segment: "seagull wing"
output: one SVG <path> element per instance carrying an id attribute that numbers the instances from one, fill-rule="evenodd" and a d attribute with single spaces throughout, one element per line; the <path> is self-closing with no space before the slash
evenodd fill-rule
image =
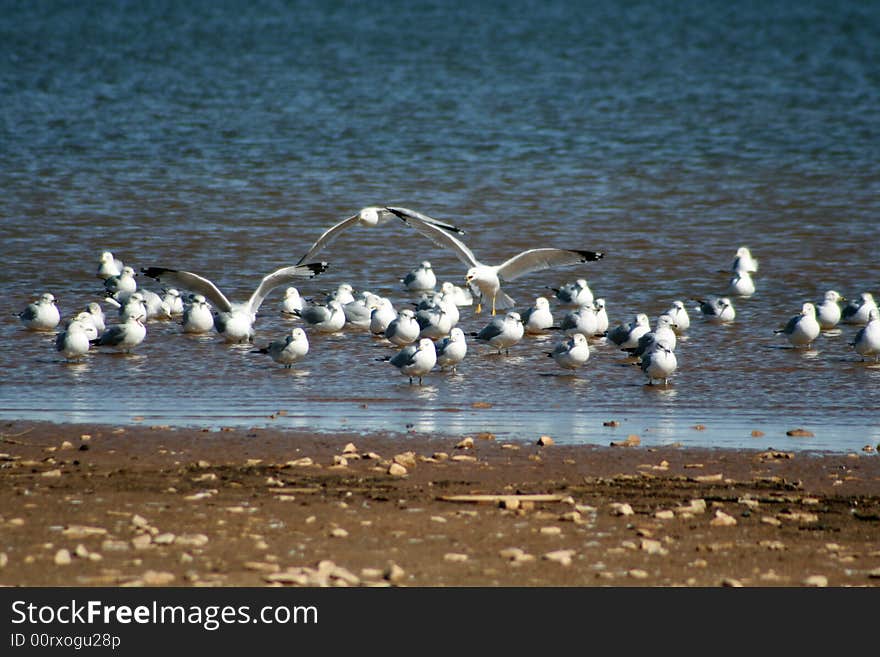
<path id="1" fill-rule="evenodd" d="M 475 337 L 479 340 L 488 341 L 502 333 L 504 329 L 504 320 L 493 320 L 479 332 Z"/>
<path id="2" fill-rule="evenodd" d="M 394 214 L 400 218 L 406 223 L 418 223 L 431 225 L 456 234 L 464 234 L 464 231 L 453 225 L 436 219 L 407 208 L 395 207 L 387 207 L 386 210 Z"/>
<path id="3" fill-rule="evenodd" d="M 352 226 L 357 223 L 359 219 L 359 215 L 357 214 L 336 224 L 325 231 L 311 247 L 307 253 L 299 260 L 297 264 L 301 264 L 311 259 L 320 251 L 338 236 L 340 232 Z"/>
<path id="4" fill-rule="evenodd" d="M 401 368 L 412 363 L 415 355 L 418 350 L 418 346 L 415 344 L 406 346 L 402 349 L 390 359 L 390 363 L 396 367 Z"/>
<path id="5" fill-rule="evenodd" d="M 148 267 L 141 270 L 143 274 L 158 281 L 171 283 L 178 287 L 182 287 L 202 294 L 217 307 L 220 311 L 227 312 L 231 311 L 232 307 L 225 295 L 209 280 L 192 272 L 155 267 Z"/>
<path id="6" fill-rule="evenodd" d="M 532 272 L 547 269 L 554 267 L 599 260 L 605 255 L 601 252 L 578 250 L 571 250 L 551 248 L 540 248 L 525 251 L 511 258 L 499 266 L 497 272 L 501 280 L 511 281 Z"/>
<path id="7" fill-rule="evenodd" d="M 437 245 L 454 251 L 458 258 L 470 267 L 480 266 L 479 263 L 470 249 L 460 240 L 450 233 L 448 228 L 441 227 L 449 224 L 442 224 L 420 214 L 404 208 L 389 207 L 387 209 L 413 228 L 425 236 Z"/>
<path id="8" fill-rule="evenodd" d="M 328 266 L 326 262 L 319 262 L 302 265 L 300 264 L 279 269 L 265 276 L 258 287 L 248 301 L 250 312 L 256 314 L 266 296 L 275 288 L 303 277 L 312 278 L 325 271 Z"/>

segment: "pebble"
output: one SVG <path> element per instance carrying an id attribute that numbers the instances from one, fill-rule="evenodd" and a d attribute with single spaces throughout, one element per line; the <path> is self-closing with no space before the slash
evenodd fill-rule
<path id="1" fill-rule="evenodd" d="M 466 554 L 460 553 L 446 553 L 444 556 L 444 560 L 448 562 L 458 563 L 467 561 L 470 557 Z"/>
<path id="2" fill-rule="evenodd" d="M 301 458 L 286 462 L 285 466 L 296 467 L 304 467 L 311 466 L 314 464 L 313 460 L 309 457 L 301 457 Z"/>
<path id="3" fill-rule="evenodd" d="M 645 579 L 649 577 L 649 574 L 645 570 L 639 569 L 632 569 L 627 572 L 629 577 L 636 579 Z"/>
<path id="4" fill-rule="evenodd" d="M 176 536 L 172 533 L 166 533 L 168 532 L 156 535 L 153 539 L 153 542 L 160 545 L 166 545 L 174 543 Z"/>
<path id="5" fill-rule="evenodd" d="M 640 549 L 652 555 L 667 555 L 670 551 L 663 547 L 661 541 L 653 539 L 643 538 L 640 544 Z"/>
<path id="6" fill-rule="evenodd" d="M 828 578 L 823 575 L 811 575 L 803 580 L 803 586 L 818 587 L 823 588 L 828 586 Z"/>
<path id="7" fill-rule="evenodd" d="M 474 439 L 470 437 L 466 437 L 454 446 L 457 449 L 472 449 L 474 446 Z"/>
<path id="8" fill-rule="evenodd" d="M 795 428 L 797 429 L 788 430 L 786 433 L 787 436 L 794 437 L 813 437 L 816 435 L 812 432 L 801 428 Z"/>
<path id="9" fill-rule="evenodd" d="M 376 568 L 363 568 L 361 571 L 361 578 L 365 580 L 376 580 L 383 579 L 383 570 Z"/>
<path id="10" fill-rule="evenodd" d="M 343 454 L 353 454 L 358 452 L 357 448 L 352 442 L 348 442 L 344 447 L 342 451 Z"/>
<path id="11" fill-rule="evenodd" d="M 70 552 L 66 549 L 62 548 L 57 551 L 54 557 L 54 563 L 59 566 L 71 565 L 72 561 L 72 557 Z"/>
<path id="12" fill-rule="evenodd" d="M 757 429 L 751 431 L 751 437 L 757 438 L 762 437 L 766 434 L 762 431 Z"/>
<path id="13" fill-rule="evenodd" d="M 417 462 L 415 453 L 411 451 L 395 455 L 392 460 L 396 463 L 406 468 L 415 468 Z"/>
<path id="14" fill-rule="evenodd" d="M 389 466 L 388 470 L 388 474 L 395 476 L 404 476 L 408 474 L 407 468 L 402 465 L 398 463 L 394 462 Z"/>
<path id="15" fill-rule="evenodd" d="M 869 578 L 876 579 L 880 578 L 880 567 L 870 570 L 867 574 Z M 2 557 L 5 555 L 0 554 L 0 567 L 2 567 L 3 562 Z"/>
<path id="16" fill-rule="evenodd" d="M 101 544 L 101 549 L 106 552 L 117 552 L 126 551 L 129 549 L 129 545 L 126 541 L 113 539 L 106 539 Z"/>
<path id="17" fill-rule="evenodd" d="M 694 481 L 701 483 L 710 483 L 719 482 L 723 481 L 723 474 L 719 473 L 718 474 L 706 475 L 702 475 L 694 477 Z"/>
<path id="18" fill-rule="evenodd" d="M 621 516 L 629 516 L 635 513 L 630 504 L 626 503 L 613 503 L 610 505 L 612 510 L 612 515 Z"/>
<path id="19" fill-rule="evenodd" d="M 539 528 L 542 535 L 553 536 L 559 536 L 562 532 L 561 528 L 554 526 L 547 526 Z"/>
<path id="20" fill-rule="evenodd" d="M 179 535 L 173 540 L 176 545 L 184 546 L 201 547 L 205 545 L 209 542 L 209 538 L 203 534 L 182 534 L 184 535 Z"/>
<path id="21" fill-rule="evenodd" d="M 554 444 L 554 441 L 552 437 L 548 435 L 543 435 L 538 438 L 537 445 L 542 446 L 549 446 Z"/>
<path id="22" fill-rule="evenodd" d="M 62 534 L 67 537 L 76 540 L 94 536 L 103 535 L 107 534 L 107 530 L 103 528 L 78 525 L 70 525 L 62 531 Z"/>
<path id="23" fill-rule="evenodd" d="M 818 521 L 818 515 L 810 512 L 791 511 L 779 513 L 775 516 L 779 520 L 787 520 L 802 523 L 812 523 Z"/>
<path id="24" fill-rule="evenodd" d="M 773 517 L 769 516 L 764 516 L 760 519 L 762 523 L 777 527 L 781 526 L 782 522 Z"/>
<path id="25" fill-rule="evenodd" d="M 348 461 L 346 457 L 338 455 L 334 455 L 333 460 L 333 466 L 348 467 Z"/>
<path id="26" fill-rule="evenodd" d="M 550 552 L 547 553 L 542 556 L 543 559 L 560 564 L 564 566 L 569 566 L 572 562 L 572 558 L 576 551 L 571 549 L 564 549 Z"/>
<path id="27" fill-rule="evenodd" d="M 735 526 L 737 522 L 736 518 L 727 514 L 719 509 L 716 509 L 715 516 L 710 522 L 710 526 L 726 527 L 731 526 Z"/>
<path id="28" fill-rule="evenodd" d="M 639 436 L 635 434 L 630 434 L 625 440 L 621 441 L 612 441 L 609 446 L 616 447 L 633 447 L 641 445 L 641 440 Z"/>
<path id="29" fill-rule="evenodd" d="M 166 586 L 176 579 L 174 573 L 149 570 L 142 575 L 141 579 L 144 585 L 151 586 Z"/>
<path id="30" fill-rule="evenodd" d="M 620 426 L 620 422 L 615 420 L 611 420 L 609 421 L 605 421 L 603 422 L 603 426 L 607 427 L 611 427 L 615 428 Z"/>
<path id="31" fill-rule="evenodd" d="M 461 454 L 457 455 L 451 456 L 451 460 L 457 462 L 477 462 L 477 457 L 472 456 L 468 455 Z"/>
<path id="32" fill-rule="evenodd" d="M 660 510 L 654 513 L 654 517 L 658 519 L 664 520 L 673 519 L 674 517 L 674 512 L 671 510 Z"/>
<path id="33" fill-rule="evenodd" d="M 342 528 L 335 528 L 330 531 L 330 536 L 336 538 L 345 538 L 349 535 L 348 531 Z"/>
<path id="34" fill-rule="evenodd" d="M 8 557 L 6 553 L 4 552 L 0 552 L 0 569 L 5 568 L 8 563 Z"/>
<path id="35" fill-rule="evenodd" d="M 405 570 L 394 562 L 390 562 L 383 572 L 383 578 L 388 581 L 393 583 L 397 583 L 401 581 L 405 578 Z"/>
<path id="36" fill-rule="evenodd" d="M 722 587 L 743 588 L 743 584 L 739 580 L 732 578 L 724 578 L 720 583 Z"/>
<path id="37" fill-rule="evenodd" d="M 48 478 L 54 478 L 61 477 L 62 473 L 61 469 L 54 469 L 52 470 L 45 471 L 41 473 L 41 476 Z"/>
<path id="38" fill-rule="evenodd" d="M 135 549 L 140 550 L 150 547 L 152 540 L 152 536 L 149 534 L 142 534 L 135 537 L 131 540 L 131 544 Z"/>

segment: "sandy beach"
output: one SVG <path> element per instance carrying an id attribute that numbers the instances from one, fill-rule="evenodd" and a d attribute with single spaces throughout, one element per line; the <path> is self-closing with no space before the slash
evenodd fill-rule
<path id="1" fill-rule="evenodd" d="M 779 449 L 727 450 L 642 447 L 623 435 L 617 447 L 504 442 L 491 435 L 428 437 L 421 435 L 312 435 L 265 429 L 209 431 L 139 426 L 60 425 L 9 421 L 0 428 L 0 584 L 8 586 L 510 586 L 533 587 L 558 586 L 880 586 L 880 458 L 872 451 L 847 454 L 817 454 Z"/>

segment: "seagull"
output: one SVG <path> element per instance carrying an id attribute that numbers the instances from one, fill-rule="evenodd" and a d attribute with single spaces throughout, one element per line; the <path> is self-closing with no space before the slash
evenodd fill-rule
<path id="1" fill-rule="evenodd" d="M 669 347 L 665 341 L 661 339 L 660 341 L 656 342 L 653 348 L 641 356 L 640 366 L 642 370 L 648 378 L 648 385 L 653 385 L 654 379 L 662 379 L 664 384 L 667 385 L 669 376 L 677 369 L 677 358 L 673 349 Z"/>
<path id="2" fill-rule="evenodd" d="M 848 324 L 865 325 L 869 320 L 870 310 L 877 308 L 877 305 L 871 293 L 865 292 L 860 294 L 858 299 L 851 301 L 843 308 L 841 316 L 841 321 Z"/>
<path id="3" fill-rule="evenodd" d="M 327 263 L 320 262 L 281 268 L 265 276 L 246 303 L 233 303 L 208 279 L 190 272 L 157 267 L 144 268 L 142 271 L 147 277 L 170 282 L 177 286 L 202 294 L 211 302 L 218 311 L 215 317 L 215 327 L 227 342 L 251 342 L 254 332 L 253 325 L 258 311 L 265 297 L 275 288 L 298 278 L 305 277 L 312 278 L 327 269 Z"/>
<path id="4" fill-rule="evenodd" d="M 342 230 L 359 224 L 368 228 L 386 223 L 392 215 L 387 208 L 371 206 L 362 209 L 356 214 L 336 224 L 324 232 L 303 257 L 299 260 L 298 264 L 309 261 L 339 235 Z M 414 223 L 422 221 L 429 223 L 443 230 L 463 234 L 464 232 L 453 225 L 413 213 L 409 220 Z"/>
<path id="5" fill-rule="evenodd" d="M 739 270 L 734 273 L 729 282 L 725 293 L 733 296 L 748 297 L 752 296 L 755 292 L 755 286 L 754 281 L 750 273 L 745 270 Z"/>
<path id="6" fill-rule="evenodd" d="M 182 318 L 182 329 L 184 333 L 199 334 L 209 332 L 214 326 L 214 316 L 210 306 L 204 296 L 200 294 L 193 294 L 190 300 L 190 303 L 185 306 Z"/>
<path id="7" fill-rule="evenodd" d="M 419 338 L 440 339 L 448 335 L 452 328 L 451 318 L 441 305 L 435 305 L 428 309 L 420 310 L 416 312 L 416 320 L 420 328 Z"/>
<path id="8" fill-rule="evenodd" d="M 628 324 L 621 324 L 609 332 L 608 339 L 618 346 L 622 349 L 633 348 L 637 347 L 639 338 L 646 333 L 650 331 L 650 322 L 648 317 L 645 313 L 640 313 L 635 316 L 633 321 Z"/>
<path id="9" fill-rule="evenodd" d="M 592 305 L 588 306 L 583 306 L 566 314 L 559 328 L 564 331 L 566 335 L 570 336 L 576 334 L 581 334 L 588 338 L 594 336 L 598 331 L 598 323 L 595 308 Z"/>
<path id="10" fill-rule="evenodd" d="M 690 318 L 684 303 L 680 300 L 675 300 L 667 311 L 664 314 L 671 316 L 675 325 L 673 329 L 677 334 L 683 334 L 690 326 Z"/>
<path id="11" fill-rule="evenodd" d="M 166 303 L 160 295 L 152 291 L 141 288 L 139 291 L 143 296 L 147 319 L 170 319 L 172 315 L 170 306 Z"/>
<path id="12" fill-rule="evenodd" d="M 638 339 L 638 343 L 635 348 L 626 348 L 625 350 L 635 357 L 640 357 L 644 354 L 649 351 L 657 344 L 662 341 L 668 348 L 674 351 L 677 343 L 676 335 L 674 331 L 675 325 L 671 316 L 664 314 L 658 317 L 656 321 L 655 329 L 644 334 Z"/>
<path id="13" fill-rule="evenodd" d="M 864 363 L 865 357 L 873 355 L 875 361 L 880 360 L 880 310 L 875 308 L 870 310 L 866 325 L 858 331 L 851 345 L 853 346 L 856 352 L 862 356 L 862 360 Z"/>
<path id="14" fill-rule="evenodd" d="M 115 276 L 112 276 L 104 280 L 104 285 L 106 292 L 121 302 L 124 298 L 133 293 L 137 290 L 137 283 L 135 279 L 135 272 L 133 268 L 129 266 L 124 266 L 120 274 Z"/>
<path id="15" fill-rule="evenodd" d="M 434 290 L 437 282 L 436 276 L 429 261 L 426 260 L 421 262 L 417 268 L 409 272 L 401 281 L 408 291 L 417 291 Z"/>
<path id="16" fill-rule="evenodd" d="M 355 299 L 353 286 L 348 283 L 340 283 L 336 289 L 327 295 L 326 301 L 336 300 L 343 306 L 354 301 Z"/>
<path id="17" fill-rule="evenodd" d="M 174 317 L 182 315 L 184 310 L 184 305 L 183 298 L 179 290 L 173 287 L 165 290 L 161 300 L 168 306 L 170 316 Z"/>
<path id="18" fill-rule="evenodd" d="M 295 287 L 288 287 L 286 289 L 284 297 L 281 302 L 281 313 L 287 315 L 293 315 L 297 311 L 303 310 L 304 306 L 304 302 L 297 288 Z"/>
<path id="19" fill-rule="evenodd" d="M 816 314 L 817 320 L 822 330 L 829 330 L 834 328 L 841 320 L 842 313 L 839 302 L 847 300 L 835 290 L 829 290 L 825 294 L 822 302 L 816 306 Z"/>
<path id="20" fill-rule="evenodd" d="M 89 340 L 96 339 L 103 330 L 99 332 L 93 321 L 93 317 L 88 311 L 81 311 L 71 320 L 65 322 L 63 330 L 67 330 L 73 322 L 79 323 L 84 330 Z"/>
<path id="21" fill-rule="evenodd" d="M 294 312 L 296 315 L 302 318 L 308 327 L 323 333 L 334 333 L 339 331 L 344 327 L 346 319 L 344 309 L 341 303 L 335 300 L 331 300 L 325 305 L 311 305 L 307 306 L 301 311 Z"/>
<path id="22" fill-rule="evenodd" d="M 346 319 L 346 324 L 362 329 L 370 329 L 372 311 L 377 307 L 380 297 L 368 291 L 364 291 L 357 296 L 354 300 L 347 304 L 343 304 L 343 309 Z"/>
<path id="23" fill-rule="evenodd" d="M 521 316 L 516 312 L 508 312 L 505 316 L 492 319 L 481 331 L 471 334 L 479 340 L 485 342 L 498 349 L 499 355 L 503 349 L 509 354 L 509 347 L 514 345 L 522 339 L 524 332 Z"/>
<path id="24" fill-rule="evenodd" d="M 251 353 L 256 353 L 267 354 L 277 363 L 284 365 L 287 369 L 291 368 L 293 364 L 304 357 L 309 352 L 309 342 L 305 331 L 300 326 L 292 329 L 283 341 L 272 341 L 266 347 L 253 350 Z"/>
<path id="25" fill-rule="evenodd" d="M 550 307 L 549 301 L 546 297 L 538 296 L 533 305 L 521 313 L 523 323 L 525 332 L 529 334 L 540 334 L 544 333 L 554 325 L 554 319 Z"/>
<path id="26" fill-rule="evenodd" d="M 105 322 L 105 315 L 99 303 L 95 302 L 90 302 L 84 309 L 85 312 L 89 313 L 89 319 L 95 328 L 97 333 L 99 334 L 104 331 L 106 327 Z"/>
<path id="27" fill-rule="evenodd" d="M 78 358 L 88 352 L 90 345 L 89 329 L 95 334 L 94 326 L 87 320 L 80 320 L 78 315 L 77 318 L 69 322 L 66 328 L 57 334 L 55 341 L 55 348 L 59 352 L 68 360 L 72 360 Z M 79 313 L 86 316 L 89 313 Z"/>
<path id="28" fill-rule="evenodd" d="M 589 347 L 586 336 L 581 333 L 574 333 L 566 340 L 557 344 L 552 352 L 545 352 L 548 356 L 553 358 L 557 365 L 565 369 L 575 370 L 583 365 L 589 358 L 590 354 Z"/>
<path id="29" fill-rule="evenodd" d="M 458 364 L 463 360 L 467 352 L 467 345 L 466 338 L 461 328 L 454 327 L 448 336 L 436 344 L 437 364 L 443 369 L 450 365 L 454 373 Z"/>
<path id="30" fill-rule="evenodd" d="M 49 293 L 44 293 L 34 302 L 29 304 L 18 316 L 28 329 L 40 331 L 51 330 L 57 327 L 60 322 L 60 313 L 55 303 L 55 298 L 53 294 Z"/>
<path id="31" fill-rule="evenodd" d="M 452 301 L 457 306 L 469 306 L 473 304 L 473 298 L 470 291 L 456 285 L 449 281 L 446 281 L 441 284 L 441 292 L 444 296 Z"/>
<path id="32" fill-rule="evenodd" d="M 425 220 L 429 218 L 404 208 L 388 207 L 387 209 L 440 246 L 452 249 L 456 254 L 469 268 L 465 278 L 472 290 L 479 289 L 481 302 L 484 298 L 491 298 L 493 317 L 496 313 L 496 307 L 509 308 L 514 306 L 515 302 L 501 290 L 502 281 L 511 281 L 532 272 L 558 266 L 567 265 L 597 260 L 603 257 L 604 253 L 592 251 L 545 248 L 532 249 L 522 252 L 497 266 L 483 264 L 478 261 L 471 250 L 460 240 L 450 233 Z M 483 303 L 478 303 L 475 313 L 480 314 Z"/>
<path id="33" fill-rule="evenodd" d="M 400 311 L 397 318 L 390 322 L 384 333 L 385 338 L 398 345 L 406 345 L 411 343 L 418 339 L 421 329 L 415 316 L 415 312 L 409 308 L 405 308 Z"/>
<path id="34" fill-rule="evenodd" d="M 606 335 L 609 327 L 609 320 L 606 309 L 606 303 L 604 298 L 598 298 L 593 301 L 593 306 L 596 316 L 597 326 L 595 335 L 600 336 Z"/>
<path id="35" fill-rule="evenodd" d="M 112 277 L 121 275 L 124 265 L 122 261 L 114 257 L 111 251 L 103 251 L 99 259 L 99 265 L 96 274 L 102 281 Z"/>
<path id="36" fill-rule="evenodd" d="M 730 273 L 745 272 L 752 274 L 758 272 L 758 261 L 752 255 L 749 248 L 742 246 L 737 249 L 735 257 L 729 271 Z"/>
<path id="37" fill-rule="evenodd" d="M 706 318 L 711 321 L 722 322 L 727 322 L 732 321 L 735 317 L 735 310 L 729 298 L 725 297 L 721 298 L 714 297 L 710 297 L 704 300 L 700 299 L 695 300 L 700 304 L 700 308 Z"/>
<path id="38" fill-rule="evenodd" d="M 548 288 L 555 292 L 555 296 L 563 306 L 571 307 L 575 308 L 590 305 L 594 302 L 594 296 L 585 279 L 578 279 L 573 283 L 569 283 L 559 288 Z"/>
<path id="39" fill-rule="evenodd" d="M 125 322 L 107 327 L 103 333 L 95 339 L 90 341 L 92 345 L 110 347 L 122 352 L 128 353 L 145 339 L 146 333 L 143 316 L 133 316 L 128 318 Z"/>
<path id="40" fill-rule="evenodd" d="M 433 369 L 437 362 L 436 350 L 433 341 L 428 338 L 422 338 L 418 342 L 404 347 L 392 357 L 383 359 L 398 368 L 403 375 L 408 376 L 410 385 L 412 384 L 413 378 L 418 377 L 419 385 L 422 385 L 422 377 Z"/>
<path id="41" fill-rule="evenodd" d="M 821 329 L 816 317 L 815 306 L 811 303 L 807 302 L 803 304 L 800 313 L 790 318 L 785 327 L 774 331 L 775 334 L 785 334 L 791 344 L 796 347 L 811 346 L 812 342 L 819 336 Z"/>
<path id="42" fill-rule="evenodd" d="M 397 318 L 398 314 L 390 300 L 382 296 L 377 305 L 371 313 L 370 320 L 370 331 L 375 335 L 384 334 L 390 323 Z"/>

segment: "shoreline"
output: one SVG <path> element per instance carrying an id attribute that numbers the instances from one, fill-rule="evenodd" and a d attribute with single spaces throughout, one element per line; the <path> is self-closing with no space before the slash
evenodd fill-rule
<path id="1" fill-rule="evenodd" d="M 867 452 L 843 454 L 765 449 L 575 445 L 509 442 L 490 435 L 430 436 L 419 434 L 321 434 L 265 428 L 208 430 L 185 428 L 9 421 L 0 423 L 0 584 L 12 586 L 223 586 L 305 585 L 416 586 L 880 586 L 880 456 Z"/>

